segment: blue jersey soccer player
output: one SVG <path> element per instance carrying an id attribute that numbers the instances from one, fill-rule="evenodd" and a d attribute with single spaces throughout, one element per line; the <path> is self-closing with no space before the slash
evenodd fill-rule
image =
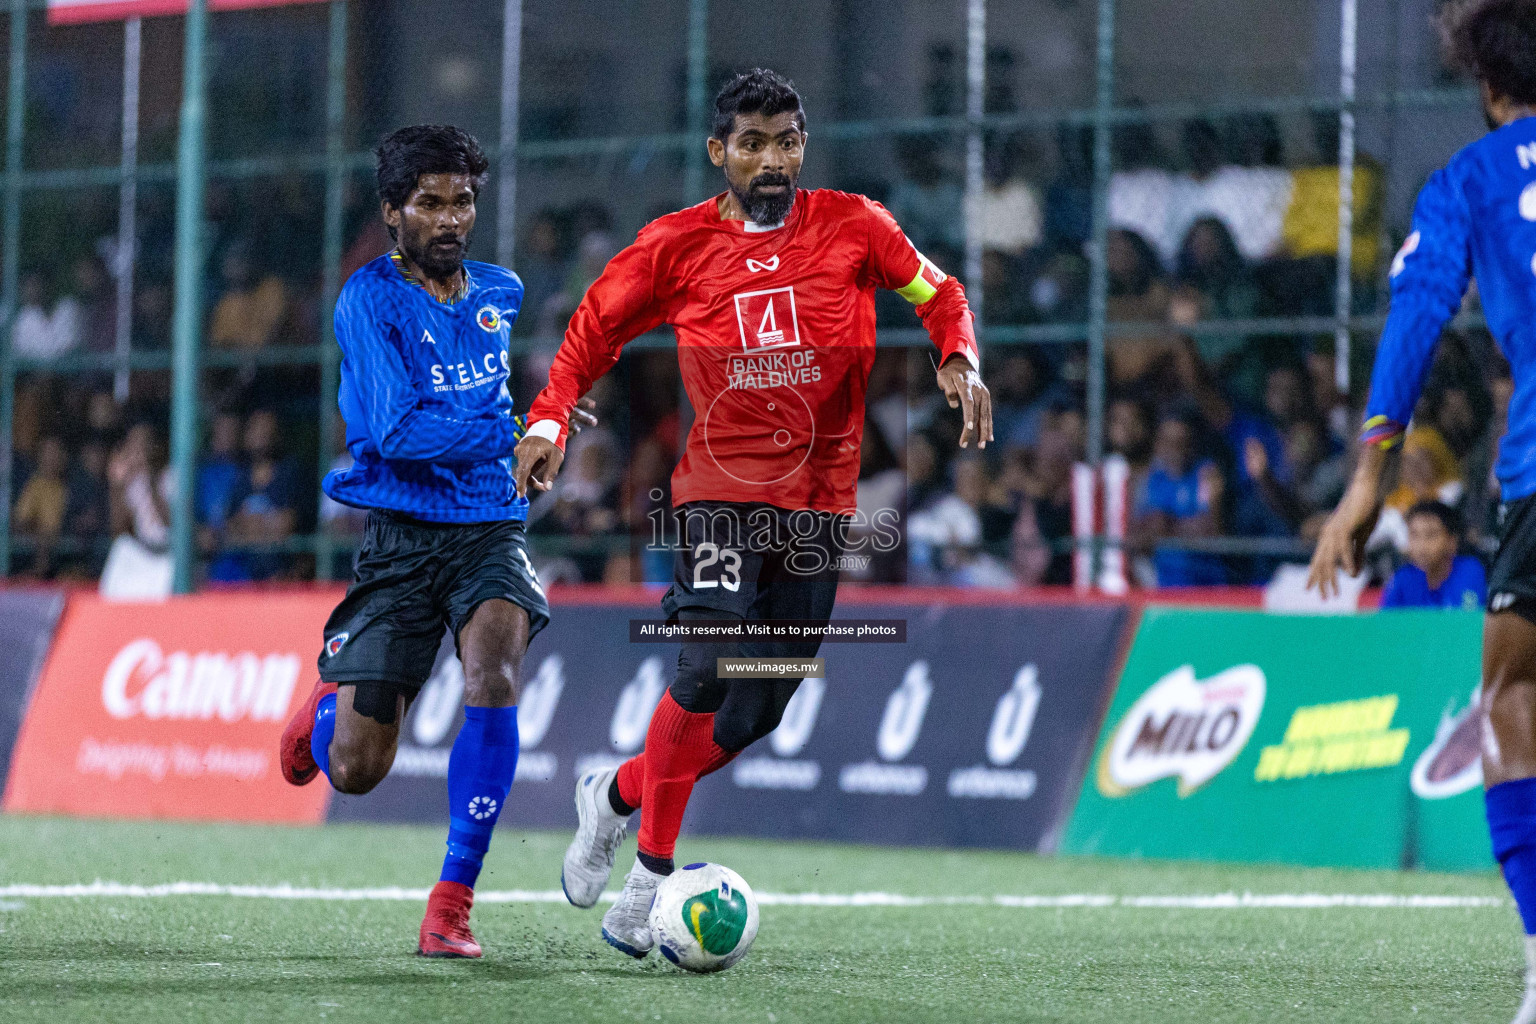
<path id="1" fill-rule="evenodd" d="M 429 957 L 480 957 L 481 951 L 468 926 L 474 885 L 512 782 L 518 757 L 517 709 L 521 663 L 530 639 L 549 621 L 547 601 L 525 550 L 526 502 L 514 488 L 512 452 L 523 431 L 508 392 L 508 335 L 524 294 L 520 280 L 502 267 L 464 260 L 488 161 L 471 135 L 451 126 L 414 126 L 392 133 L 378 148 L 377 178 L 383 217 L 398 248 L 362 267 L 345 283 L 335 309 L 335 332 L 343 354 L 339 400 L 355 465 L 326 476 L 323 490 L 338 502 L 370 510 L 351 586 L 325 625 L 317 686 L 283 733 L 280 762 L 287 781 L 303 786 L 322 771 L 340 793 L 366 794 L 384 778 L 394 761 L 401 719 L 433 667 L 444 628 L 452 630 L 464 671 L 465 720 L 451 751 L 447 778 L 450 824 L 444 865 L 420 930 L 418 952 Z"/>
<path id="2" fill-rule="evenodd" d="M 1402 436 L 1422 388 L 1442 326 L 1459 308 L 1471 274 L 1475 274 L 1488 326 L 1511 365 L 1515 388 L 1497 467 L 1502 493 L 1499 549 L 1489 578 L 1481 705 L 1486 811 L 1495 855 L 1518 905 L 1526 935 L 1527 981 L 1516 1024 L 1536 1024 L 1536 0 L 1474 0 L 1452 4 L 1445 14 L 1446 35 L 1457 57 L 1477 74 L 1490 133 L 1459 152 L 1420 192 L 1410 233 L 1392 265 L 1392 308 L 1377 352 L 1357 469 L 1343 499 L 1323 531 L 1312 562 L 1311 582 L 1325 592 L 1336 589 L 1337 570 L 1357 571 L 1381 505 L 1381 486 L 1389 455 Z"/>

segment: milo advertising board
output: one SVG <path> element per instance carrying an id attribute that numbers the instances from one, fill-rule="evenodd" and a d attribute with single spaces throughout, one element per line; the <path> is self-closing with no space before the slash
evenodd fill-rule
<path id="1" fill-rule="evenodd" d="M 1480 671 L 1481 613 L 1405 612 L 1344 617 L 1287 616 L 1262 613 L 1152 609 L 1146 612 L 1112 702 L 1062 846 L 1063 852 L 1367 867 L 1475 868 L 1492 864 L 1481 813 L 1477 720 L 1470 710 Z"/>

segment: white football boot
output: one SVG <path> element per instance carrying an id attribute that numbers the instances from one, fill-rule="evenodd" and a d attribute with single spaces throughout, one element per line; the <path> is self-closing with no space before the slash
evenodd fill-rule
<path id="1" fill-rule="evenodd" d="M 562 888 L 569 902 L 578 908 L 590 908 L 597 902 L 608 882 L 619 849 L 625 837 L 628 819 L 613 810 L 608 797 L 608 791 L 617 769 L 588 773 L 578 781 L 575 793 L 575 803 L 578 816 L 578 829 L 564 856 L 562 875 Z"/>
<path id="2" fill-rule="evenodd" d="M 1527 965 L 1526 979 L 1523 1000 L 1512 1024 L 1536 1024 L 1536 936 L 1526 936 L 1524 940 Z"/>
<path id="3" fill-rule="evenodd" d="M 602 935 L 610 945 L 635 958 L 645 958 L 654 944 L 649 917 L 658 886 L 666 876 L 654 873 L 637 861 L 626 877 L 624 889 L 616 902 L 605 914 L 603 920 Z"/>

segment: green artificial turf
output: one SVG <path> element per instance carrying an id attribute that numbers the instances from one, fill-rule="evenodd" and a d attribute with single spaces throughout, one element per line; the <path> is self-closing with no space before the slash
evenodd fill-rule
<path id="1" fill-rule="evenodd" d="M 766 906 L 757 944 L 744 963 L 718 976 L 685 976 L 655 956 L 638 963 L 608 948 L 597 933 L 600 914 L 553 903 L 481 905 L 473 921 L 487 956 L 479 962 L 422 960 L 412 955 L 422 907 L 418 902 L 278 900 L 223 896 L 28 898 L 0 897 L 0 1021 L 355 1021 L 722 1022 L 877 1021 L 1146 1022 L 1150 1023 L 1451 1021 L 1508 1024 L 1521 988 L 1519 925 L 1512 905 L 1447 909 L 1177 909 L 1134 907 L 1016 908 L 982 905 L 887 907 Z M 765 894 L 887 892 L 915 896 L 1106 894 L 1124 896 L 1222 893 L 1386 893 L 1502 897 L 1497 875 L 1459 876 L 1116 861 L 683 837 L 679 856 L 727 863 Z M 87 822 L 0 817 L 0 885 L 181 881 L 333 887 L 431 886 L 442 853 L 441 829 L 334 825 L 321 828 Z M 480 889 L 556 890 L 565 835 L 501 830 L 487 862 Z"/>

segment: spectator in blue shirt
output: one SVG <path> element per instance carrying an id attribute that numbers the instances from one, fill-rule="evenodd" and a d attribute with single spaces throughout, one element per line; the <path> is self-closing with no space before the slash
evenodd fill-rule
<path id="1" fill-rule="evenodd" d="M 297 531 L 301 503 L 305 494 L 305 478 L 297 463 L 280 455 L 280 428 L 276 415 L 269 410 L 256 410 L 245 423 L 243 442 L 246 458 L 226 522 L 224 535 L 227 540 L 242 545 L 277 545 L 291 538 Z M 220 581 L 267 580 L 287 573 L 292 558 L 276 552 L 225 552 L 210 566 L 210 578 Z"/>
<path id="2" fill-rule="evenodd" d="M 1399 568 L 1387 585 L 1381 603 L 1382 608 L 1409 608 L 1480 609 L 1486 601 L 1487 587 L 1484 567 L 1476 557 L 1456 554 L 1462 535 L 1461 517 L 1454 509 L 1438 501 L 1422 501 L 1411 507 L 1406 515 L 1409 534 L 1407 553 L 1408 563 Z"/>
<path id="3" fill-rule="evenodd" d="M 198 521 L 209 532 L 204 546 L 212 548 L 217 534 L 223 530 L 232 511 L 244 474 L 239 452 L 242 426 L 241 417 L 233 412 L 220 412 L 213 420 L 207 453 L 197 470 L 196 509 Z"/>
<path id="4" fill-rule="evenodd" d="M 1160 546 L 1160 542 L 1216 537 L 1221 534 L 1221 511 L 1225 489 L 1225 478 L 1217 463 L 1198 454 L 1196 448 L 1197 422 L 1192 414 L 1166 414 L 1158 424 L 1151 467 L 1136 502 L 1134 531 L 1145 546 L 1154 547 L 1153 559 L 1159 587 L 1223 585 L 1228 582 L 1226 569 L 1218 555 Z"/>

